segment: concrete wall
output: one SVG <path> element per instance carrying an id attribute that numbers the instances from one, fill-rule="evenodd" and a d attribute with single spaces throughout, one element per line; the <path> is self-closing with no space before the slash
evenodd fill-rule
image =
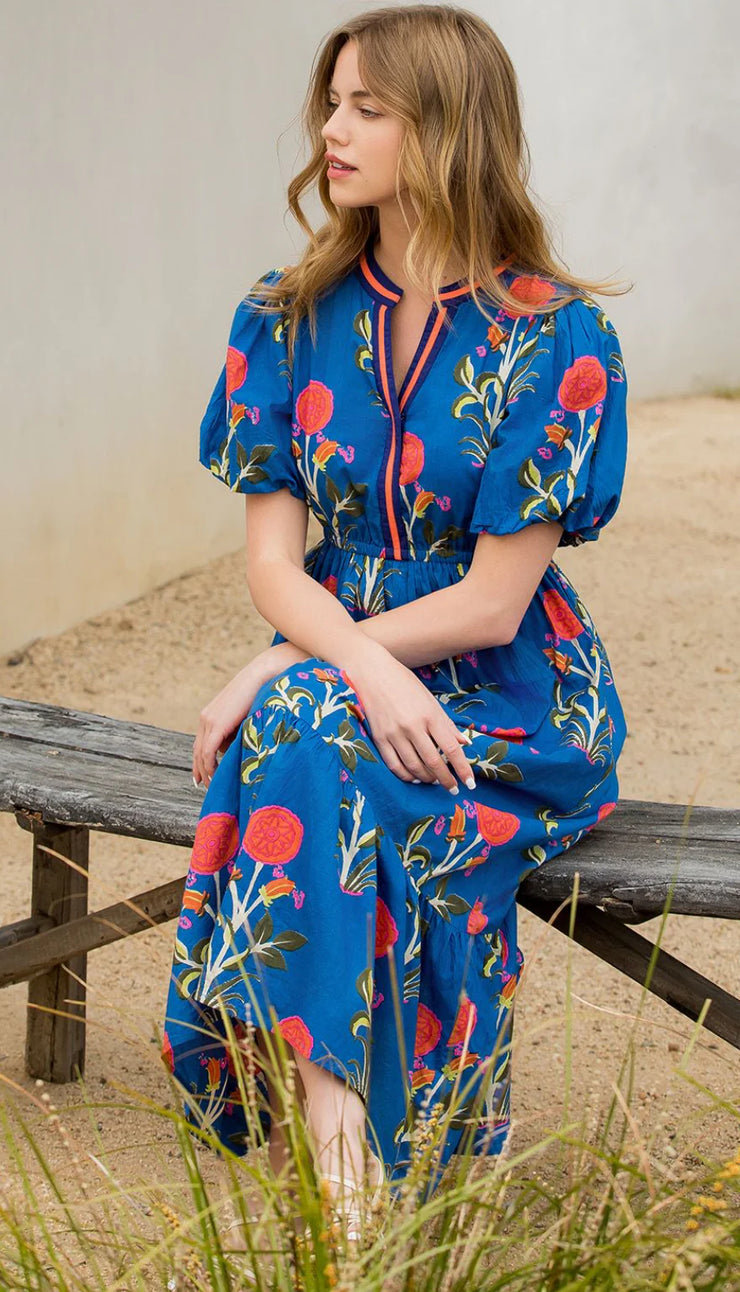
<path id="1" fill-rule="evenodd" d="M 221 365 L 230 315 L 246 287 L 268 267 L 288 261 L 301 247 L 301 234 L 282 218 L 285 189 L 300 160 L 297 118 L 312 57 L 326 30 L 361 7 L 320 0 L 263 7 L 254 0 L 74 0 L 4 0 L 0 6 L 0 168 L 4 188 L 0 364 L 2 391 L 0 651 L 7 651 L 127 600 L 241 542 L 244 504 L 209 479 L 197 463 L 197 427 Z M 739 384 L 732 321 L 740 274 L 732 237 L 738 222 L 738 93 L 733 54 L 740 36 L 740 9 L 730 0 L 628 0 L 598 7 L 589 0 L 498 0 L 473 6 L 495 26 L 511 53 L 522 83 L 537 193 L 546 201 L 564 258 L 579 273 L 626 275 L 638 284 L 632 294 L 607 304 L 623 341 L 633 396 L 676 394 Z"/>

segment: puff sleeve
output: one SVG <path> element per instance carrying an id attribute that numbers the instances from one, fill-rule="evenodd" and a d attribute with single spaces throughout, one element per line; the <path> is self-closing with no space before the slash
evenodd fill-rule
<path id="1" fill-rule="evenodd" d="M 271 492 L 286 488 L 296 497 L 306 499 L 296 464 L 291 433 L 293 418 L 292 384 L 283 319 L 280 314 L 257 311 L 250 300 L 244 298 L 236 308 L 229 336 L 225 363 L 207 407 L 200 429 L 200 463 L 234 492 Z M 271 283 L 279 280 L 282 270 L 272 268 L 258 281 Z"/>
<path id="2" fill-rule="evenodd" d="M 534 522 L 556 520 L 565 527 L 558 546 L 574 545 L 595 539 L 615 513 L 621 496 L 627 456 L 626 383 L 621 349 L 614 326 L 592 299 L 579 297 L 549 314 L 538 316 L 542 321 L 533 335 L 532 316 L 515 320 L 512 339 L 513 358 L 502 415 L 492 437 L 470 523 L 471 533 L 511 534 Z"/>

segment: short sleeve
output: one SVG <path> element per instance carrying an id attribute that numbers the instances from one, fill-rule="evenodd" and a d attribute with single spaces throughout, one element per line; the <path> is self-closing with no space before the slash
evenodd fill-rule
<path id="1" fill-rule="evenodd" d="M 614 326 L 592 299 L 580 297 L 540 318 L 542 322 L 532 334 L 532 317 L 514 320 L 512 369 L 505 387 L 504 411 L 493 433 L 469 527 L 471 532 L 513 533 L 534 522 L 556 520 L 565 527 L 558 546 L 576 545 L 594 539 L 613 516 L 619 504 L 625 472 L 627 450 L 626 381 L 621 350 Z"/>
<path id="2" fill-rule="evenodd" d="M 200 429 L 200 463 L 234 492 L 273 492 L 287 487 L 294 496 L 306 499 L 293 450 L 292 429 L 293 415 L 292 384 L 284 322 L 280 314 L 255 310 L 250 299 L 243 299 L 236 308 L 229 336 L 225 363 L 207 407 Z M 272 283 L 279 280 L 282 270 L 272 268 L 258 281 Z"/>

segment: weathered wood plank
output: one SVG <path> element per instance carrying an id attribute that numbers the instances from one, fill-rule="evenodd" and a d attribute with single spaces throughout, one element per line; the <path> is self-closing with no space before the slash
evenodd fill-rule
<path id="1" fill-rule="evenodd" d="M 0 950 L 11 947 L 48 929 L 54 927 L 54 921 L 46 917 L 36 916 L 13 922 L 0 928 Z"/>
<path id="2" fill-rule="evenodd" d="M 160 728 L 147 724 L 116 719 L 91 712 L 72 710 L 56 706 L 0 697 L 0 732 L 52 747 L 104 754 L 138 762 L 179 768 L 191 774 L 193 735 Z"/>
<path id="3" fill-rule="evenodd" d="M 649 990 L 685 1016 L 696 1021 L 707 997 L 712 1001 L 704 1020 L 705 1027 L 740 1050 L 740 1000 L 660 948 L 657 953 Z M 572 939 L 640 984 L 644 986 L 651 957 L 656 949 L 652 943 L 614 917 L 597 909 L 577 906 Z M 528 897 L 521 898 L 521 904 L 568 936 L 571 912 L 567 907 L 554 916 L 557 906 Z"/>
<path id="4" fill-rule="evenodd" d="M 0 949 L 0 988 L 28 979 L 74 956 L 93 950 L 177 917 L 180 913 L 186 877 L 183 876 L 65 924 L 52 927 L 23 943 Z"/>
<path id="5" fill-rule="evenodd" d="M 66 965 L 58 964 L 29 983 L 26 1049 L 26 1065 L 29 1075 L 53 1082 L 66 1082 L 84 1074 L 85 1052 L 86 955 L 71 956 Z M 83 828 L 71 829 L 65 826 L 40 824 L 34 830 L 31 917 L 49 917 L 58 924 L 83 917 L 87 910 L 88 870 L 88 831 Z M 7 956 L 23 949 L 22 943 L 2 953 Z M 73 865 L 66 864 L 64 858 L 69 858 Z"/>
<path id="6" fill-rule="evenodd" d="M 191 771 L 139 764 L 113 756 L 69 750 L 56 752 L 49 746 L 35 747 L 27 740 L 7 736 L 0 740 L 0 810 L 22 811 L 62 823 L 86 825 L 92 829 L 186 846 L 192 843 L 204 792 L 193 787 Z"/>

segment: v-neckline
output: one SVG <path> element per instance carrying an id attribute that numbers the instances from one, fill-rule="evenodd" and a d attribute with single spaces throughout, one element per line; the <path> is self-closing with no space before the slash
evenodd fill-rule
<path id="1" fill-rule="evenodd" d="M 379 265 L 373 251 L 374 234 L 368 240 L 357 267 L 361 280 L 376 302 L 373 331 L 377 343 L 374 347 L 376 375 L 387 407 L 402 418 L 411 399 L 426 377 L 445 338 L 444 331 L 447 318 L 471 292 L 471 284 L 463 279 L 440 288 L 441 310 L 434 301 L 428 313 L 424 327 L 400 387 L 396 386 L 395 375 L 393 370 L 390 325 L 390 312 L 404 295 L 403 289 L 391 279 Z"/>

